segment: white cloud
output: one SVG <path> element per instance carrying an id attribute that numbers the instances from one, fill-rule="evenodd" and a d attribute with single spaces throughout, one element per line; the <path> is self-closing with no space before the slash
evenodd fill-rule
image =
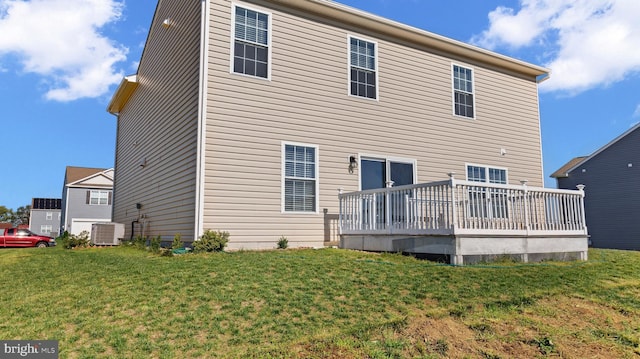
<path id="1" fill-rule="evenodd" d="M 111 0 L 0 0 L 0 61 L 3 55 L 14 54 L 20 63 L 20 71 L 42 75 L 48 87 L 45 97 L 50 100 L 63 101 L 70 101 L 85 97 L 98 97 L 107 92 L 110 85 L 119 83 L 124 74 L 115 68 L 115 64 L 126 59 L 127 49 L 102 35 L 99 30 L 105 25 L 118 20 L 122 13 L 123 3 Z"/>
<path id="2" fill-rule="evenodd" d="M 541 89 L 547 91 L 561 91 L 573 94 L 597 87 L 604 86 L 620 81 L 629 76 L 640 72 L 640 4 L 639 0 L 521 0 L 520 10 L 502 7 L 497 8 L 489 14 L 490 27 L 471 41 L 481 46 L 494 49 L 502 46 L 514 48 L 529 47 L 535 48 L 547 59 L 543 65 L 552 70 L 552 78 L 541 85 Z"/>

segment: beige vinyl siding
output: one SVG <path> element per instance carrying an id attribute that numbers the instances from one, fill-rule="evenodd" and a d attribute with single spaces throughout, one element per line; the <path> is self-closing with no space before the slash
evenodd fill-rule
<path id="1" fill-rule="evenodd" d="M 534 78 L 527 79 L 496 71 L 493 67 L 443 56 L 427 49 L 410 46 L 371 33 L 337 27 L 334 23 L 309 15 L 302 17 L 262 1 L 250 1 L 249 7 L 271 13 L 272 35 L 271 81 L 230 74 L 231 1 L 214 0 L 210 22 L 209 76 L 204 227 L 231 232 L 230 248 L 274 248 L 280 236 L 286 236 L 292 246 L 323 246 L 325 219 L 324 211 L 335 217 L 338 212 L 338 188 L 350 191 L 359 190 L 359 168 L 351 175 L 348 170 L 348 155 L 363 154 L 416 159 L 418 183 L 446 179 L 448 172 L 455 171 L 459 178 L 465 178 L 465 163 L 476 163 L 508 169 L 508 178 L 512 184 L 526 178 L 531 186 L 542 186 L 542 173 L 538 109 L 537 85 Z M 319 206 L 317 214 L 282 214 L 282 181 L 281 142 L 302 143 L 319 146 Z M 377 42 L 378 54 L 379 92 L 378 101 L 349 95 L 348 72 L 349 64 L 348 35 Z M 475 119 L 453 116 L 452 63 L 472 68 L 474 72 Z M 506 156 L 501 155 L 501 148 L 508 150 Z"/>
<path id="2" fill-rule="evenodd" d="M 138 75 L 139 86 L 119 115 L 118 120 L 115 178 L 114 215 L 112 220 L 125 224 L 127 239 L 131 234 L 131 222 L 138 219 L 144 224 L 144 234 L 136 227 L 136 235 L 162 236 L 164 241 L 170 241 L 176 233 L 180 233 L 185 241 L 192 241 L 195 222 L 195 195 L 197 136 L 200 16 L 200 3 L 177 0 L 161 0 L 153 20 L 144 53 L 139 66 Z M 171 18 L 172 26 L 165 29 L 161 24 L 165 18 Z M 144 168 L 139 165 L 142 158 L 146 158 L 146 164 Z M 136 208 L 136 203 L 143 204 L 139 212 Z"/>

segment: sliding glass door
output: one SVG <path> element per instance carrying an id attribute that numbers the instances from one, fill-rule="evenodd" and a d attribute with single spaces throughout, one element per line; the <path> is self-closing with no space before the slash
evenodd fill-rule
<path id="1" fill-rule="evenodd" d="M 388 184 L 392 184 L 392 187 L 414 184 L 415 174 L 415 166 L 413 161 L 403 161 L 387 159 L 369 158 L 362 158 L 360 164 L 361 190 L 379 189 L 388 187 Z M 393 201 L 399 200 L 393 198 L 387 199 L 384 195 L 378 194 L 373 194 L 363 199 L 363 210 L 364 224 L 371 229 L 385 229 L 386 209 L 387 204 L 392 208 L 404 208 L 404 206 L 398 206 Z"/>

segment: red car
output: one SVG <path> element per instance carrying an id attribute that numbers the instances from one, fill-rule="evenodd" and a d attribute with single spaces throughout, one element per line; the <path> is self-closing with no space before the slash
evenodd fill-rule
<path id="1" fill-rule="evenodd" d="M 42 247 L 55 246 L 56 242 L 54 238 L 47 236 L 38 235 L 33 233 L 27 229 L 10 228 L 8 229 L 0 230 L 0 247 Z"/>

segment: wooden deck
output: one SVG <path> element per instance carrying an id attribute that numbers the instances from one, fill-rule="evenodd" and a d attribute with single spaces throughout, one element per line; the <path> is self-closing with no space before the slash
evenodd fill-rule
<path id="1" fill-rule="evenodd" d="M 584 212 L 584 191 L 582 187 L 577 190 L 563 190 L 529 187 L 524 182 L 521 186 L 492 184 L 456 180 L 452 175 L 450 180 L 444 181 L 339 194 L 340 204 L 339 227 L 340 247 L 345 248 L 376 251 L 419 253 L 446 256 L 452 264 L 462 264 L 504 255 L 517 257 L 521 261 L 535 261 L 549 258 L 587 260 L 588 236 Z"/>

